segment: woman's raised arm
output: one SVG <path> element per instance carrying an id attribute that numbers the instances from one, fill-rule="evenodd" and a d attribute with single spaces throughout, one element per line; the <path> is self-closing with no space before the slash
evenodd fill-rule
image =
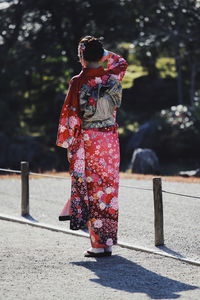
<path id="1" fill-rule="evenodd" d="M 107 61 L 107 73 L 112 74 L 114 75 L 117 80 L 121 81 L 123 78 L 125 74 L 126 68 L 127 70 L 128 65 L 125 59 L 123 58 L 119 55 L 109 51 L 105 50 L 104 51 L 104 55 L 102 59 L 102 61 L 108 60 Z"/>

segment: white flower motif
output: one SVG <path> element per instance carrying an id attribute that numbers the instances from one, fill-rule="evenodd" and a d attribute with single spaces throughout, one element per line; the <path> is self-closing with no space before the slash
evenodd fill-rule
<path id="1" fill-rule="evenodd" d="M 102 202 L 101 202 L 99 206 L 101 210 L 104 210 L 106 208 L 106 204 Z"/>
<path id="2" fill-rule="evenodd" d="M 84 157 L 84 148 L 80 148 L 77 152 L 77 156 L 79 159 L 83 159 Z"/>
<path id="3" fill-rule="evenodd" d="M 87 177 L 86 180 L 88 182 L 92 182 L 92 177 Z"/>
<path id="4" fill-rule="evenodd" d="M 94 199 L 91 195 L 89 198 L 89 201 L 93 201 Z"/>
<path id="5" fill-rule="evenodd" d="M 104 159 L 102 158 L 100 158 L 99 162 L 101 165 L 105 165 L 106 163 Z"/>
<path id="6" fill-rule="evenodd" d="M 103 191 L 99 191 L 98 190 L 97 195 L 99 198 L 103 195 Z"/>
<path id="7" fill-rule="evenodd" d="M 100 77 L 96 77 L 95 80 L 96 84 L 102 83 L 102 79 Z"/>
<path id="8" fill-rule="evenodd" d="M 97 228 L 101 228 L 103 224 L 101 220 L 99 219 L 97 219 L 94 223 L 94 227 Z"/>
<path id="9" fill-rule="evenodd" d="M 83 171 L 84 165 L 84 161 L 82 160 L 76 160 L 74 166 L 74 170 L 75 172 L 82 173 Z"/>
<path id="10" fill-rule="evenodd" d="M 112 168 L 108 168 L 108 173 L 114 174 L 115 173 L 115 169 Z"/>
<path id="11" fill-rule="evenodd" d="M 115 197 L 114 196 L 111 200 L 110 204 L 113 209 L 117 210 L 118 208 L 118 199 Z"/>
<path id="12" fill-rule="evenodd" d="M 105 190 L 107 194 L 111 194 L 112 192 L 112 188 L 111 187 L 107 187 Z"/>
<path id="13" fill-rule="evenodd" d="M 84 140 L 85 141 L 89 140 L 89 135 L 88 134 L 84 134 L 84 138 L 83 136 Z"/>
<path id="14" fill-rule="evenodd" d="M 62 125 L 61 126 L 60 124 L 59 129 L 61 133 L 65 131 L 66 127 Z"/>
<path id="15" fill-rule="evenodd" d="M 67 148 L 69 145 L 67 141 L 66 141 L 62 143 L 62 146 L 65 148 Z"/>
<path id="16" fill-rule="evenodd" d="M 111 246 L 113 245 L 113 241 L 112 238 L 109 238 L 108 240 L 107 238 L 106 245 Z"/>
<path id="17" fill-rule="evenodd" d="M 77 117 L 72 116 L 70 117 L 69 118 L 69 126 L 72 128 L 76 127 L 75 126 L 76 124 L 77 126 L 78 122 L 76 118 Z"/>

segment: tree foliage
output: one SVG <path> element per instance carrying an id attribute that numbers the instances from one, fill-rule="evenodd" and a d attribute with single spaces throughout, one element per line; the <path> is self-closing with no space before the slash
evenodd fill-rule
<path id="1" fill-rule="evenodd" d="M 200 68 L 200 37 L 199 33 L 200 25 L 200 8 L 198 0 L 148 0 L 144 1 L 138 0 L 82 0 L 61 0 L 57 1 L 47 0 L 11 0 L 9 1 L 0 1 L 0 76 L 1 80 L 0 91 L 0 118 L 1 132 L 11 139 L 18 136 L 29 136 L 42 137 L 42 143 L 47 146 L 50 151 L 55 151 L 55 141 L 59 114 L 68 85 L 69 78 L 80 71 L 77 55 L 77 44 L 82 35 L 91 34 L 105 37 L 105 47 L 115 50 L 121 42 L 125 42 L 130 44 L 135 57 L 140 63 L 145 72 L 153 76 L 158 76 L 158 70 L 155 62 L 162 56 L 174 58 L 176 63 L 177 83 L 177 93 L 180 103 L 193 103 L 195 98 L 199 95 L 200 85 L 198 80 Z M 183 96 L 185 89 L 189 90 L 187 98 Z M 127 49 L 121 49 L 124 55 L 127 55 Z"/>
<path id="2" fill-rule="evenodd" d="M 200 66 L 199 62 L 200 54 L 200 36 L 198 33 L 200 29 L 200 5 L 199 1 L 189 0 L 185 0 L 153 1 L 149 0 L 147 1 L 137 1 L 136 5 L 137 9 L 133 8 L 133 13 L 135 17 L 136 27 L 138 31 L 138 38 L 135 42 L 137 49 L 137 55 L 144 66 L 154 75 L 157 71 L 155 64 L 157 58 L 163 55 L 166 55 L 175 58 L 177 75 L 177 86 L 179 103 L 188 102 L 188 100 L 184 98 L 183 94 L 184 84 L 190 91 L 190 103 L 193 103 L 195 95 L 195 90 L 200 88 L 197 84 L 197 76 L 199 76 Z"/>
<path id="3" fill-rule="evenodd" d="M 120 3 L 112 0 L 106 1 L 90 1 L 64 0 L 56 2 L 50 0 L 34 1 L 18 0 L 20 1 L 10 1 L 10 6 L 6 9 L 0 11 L 1 44 L 0 48 L 1 60 L 0 64 L 1 76 L 1 95 L 3 102 L 2 114 L 1 118 L 4 127 L 10 127 L 12 132 L 13 127 L 23 130 L 24 124 L 28 125 L 27 132 L 34 133 L 40 132 L 44 134 L 47 128 L 48 122 L 50 127 L 53 122 L 56 122 L 58 108 L 55 103 L 59 98 L 59 93 L 66 91 L 69 78 L 71 75 L 80 71 L 80 66 L 77 61 L 77 44 L 82 35 L 89 34 L 95 34 L 99 36 L 104 35 L 110 46 L 121 40 L 126 39 L 123 33 L 124 29 L 121 22 L 124 18 L 120 15 L 124 8 Z M 13 122 L 13 126 L 6 124 L 8 119 Z M 105 18 L 108 22 L 104 22 Z"/>

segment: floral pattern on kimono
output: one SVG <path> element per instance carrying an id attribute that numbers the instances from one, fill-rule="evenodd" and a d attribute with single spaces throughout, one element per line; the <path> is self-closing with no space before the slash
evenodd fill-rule
<path id="1" fill-rule="evenodd" d="M 85 168 L 85 157 L 84 140 L 79 136 L 70 152 L 70 174 L 72 179 L 71 186 L 71 205 L 70 228 L 73 230 L 77 230 L 85 227 L 89 217 L 88 191 L 86 179 Z"/>
<path id="2" fill-rule="evenodd" d="M 119 174 L 119 147 L 118 134 L 117 130 L 105 132 L 95 131 L 92 129 L 88 129 L 83 131 L 83 136 L 85 147 L 85 172 L 88 190 L 89 210 L 89 220 L 88 224 L 92 247 L 97 248 L 110 246 L 117 243 L 118 215 L 118 196 Z"/>
<path id="3" fill-rule="evenodd" d="M 74 77 L 70 80 L 68 92 L 64 103 L 61 111 L 58 130 L 56 145 L 64 148 L 68 148 L 74 143 L 80 132 L 81 126 L 81 120 L 79 116 L 79 108 L 77 96 L 78 96 L 77 86 L 77 82 Z"/>

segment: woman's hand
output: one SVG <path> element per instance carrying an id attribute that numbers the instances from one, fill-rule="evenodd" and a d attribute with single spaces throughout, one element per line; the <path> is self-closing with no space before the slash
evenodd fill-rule
<path id="1" fill-rule="evenodd" d="M 108 50 L 104 49 L 104 53 L 103 56 L 100 61 L 103 62 L 109 58 L 109 54 L 110 54 Z"/>
<path id="2" fill-rule="evenodd" d="M 70 152 L 70 149 L 68 147 L 67 152 L 67 158 L 69 163 L 70 163 L 72 156 Z"/>

